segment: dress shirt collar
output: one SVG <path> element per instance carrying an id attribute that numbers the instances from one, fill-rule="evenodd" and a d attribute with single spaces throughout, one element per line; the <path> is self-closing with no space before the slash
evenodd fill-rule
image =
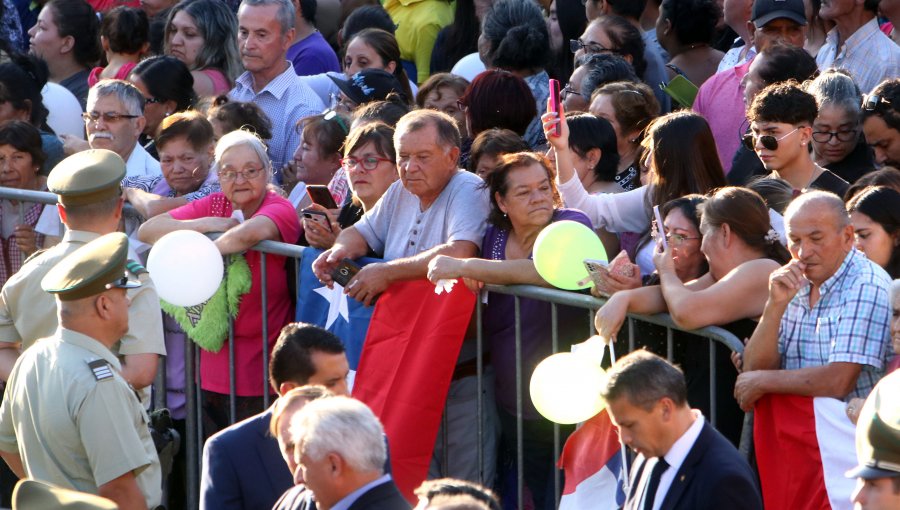
<path id="1" fill-rule="evenodd" d="M 826 42 L 832 44 L 835 49 L 835 57 L 852 51 L 856 48 L 863 45 L 874 33 L 880 31 L 877 21 L 877 17 L 874 17 L 859 28 L 844 41 L 842 45 L 840 43 L 838 30 L 835 26 L 826 36 Z"/>
<path id="2" fill-rule="evenodd" d="M 254 86 L 254 78 L 250 72 L 246 71 L 236 79 L 236 84 L 248 89 L 256 95 L 261 94 L 267 91 L 277 99 L 281 99 L 284 94 L 298 78 L 290 61 L 284 60 L 287 65 L 286 69 L 280 74 L 276 76 L 262 89 L 256 92 Z"/>
<path id="3" fill-rule="evenodd" d="M 392 479 L 388 473 L 379 478 L 369 483 L 350 493 L 331 507 L 331 510 L 347 510 L 359 498 L 368 491 L 377 486 L 388 482 Z"/>
<path id="4" fill-rule="evenodd" d="M 703 415 L 698 410 L 692 409 L 691 411 L 695 419 L 693 423 L 672 446 L 669 451 L 665 454 L 664 458 L 669 465 L 669 473 L 676 473 L 680 468 L 700 434 L 705 422 Z"/>

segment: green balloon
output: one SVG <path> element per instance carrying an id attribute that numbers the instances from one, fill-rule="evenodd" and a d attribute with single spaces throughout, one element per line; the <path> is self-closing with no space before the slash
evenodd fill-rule
<path id="1" fill-rule="evenodd" d="M 595 232 L 583 224 L 574 221 L 562 220 L 545 227 L 536 239 L 533 254 L 534 264 L 541 277 L 549 283 L 559 288 L 567 290 L 577 290 L 587 288 L 593 284 L 583 263 L 584 259 L 607 260 L 604 246 Z M 587 280 L 583 285 L 578 283 Z"/>

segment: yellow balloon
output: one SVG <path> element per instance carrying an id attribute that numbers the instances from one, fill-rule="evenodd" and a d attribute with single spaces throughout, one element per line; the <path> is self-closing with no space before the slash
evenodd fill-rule
<path id="1" fill-rule="evenodd" d="M 604 246 L 595 232 L 585 225 L 575 221 L 565 220 L 555 222 L 544 228 L 535 240 L 533 255 L 534 264 L 541 277 L 549 283 L 564 290 L 575 290 L 587 288 L 593 284 L 584 265 L 584 259 L 607 260 Z"/>
<path id="2" fill-rule="evenodd" d="M 606 377 L 605 371 L 596 363 L 591 362 L 586 357 L 567 352 L 552 355 L 539 363 L 530 379 L 530 391 L 533 404 L 539 413 L 549 420 L 561 424 L 573 424 L 585 421 L 600 412 L 606 404 L 599 394 Z"/>

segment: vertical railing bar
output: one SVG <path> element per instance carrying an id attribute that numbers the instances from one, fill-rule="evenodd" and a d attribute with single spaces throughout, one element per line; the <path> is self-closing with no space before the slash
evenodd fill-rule
<path id="1" fill-rule="evenodd" d="M 201 455 L 202 433 L 200 414 L 199 398 L 200 386 L 195 363 L 197 359 L 194 342 L 185 334 L 185 385 L 186 437 L 184 441 L 186 464 L 186 500 L 187 508 L 199 508 L 199 472 Z"/>
<path id="2" fill-rule="evenodd" d="M 477 463 L 478 481 L 483 485 L 485 484 L 484 461 L 484 431 L 483 422 L 484 416 L 483 379 L 483 307 L 482 296 L 486 295 L 483 290 L 478 293 L 476 303 L 476 382 L 476 402 L 477 436 L 478 440 L 477 449 Z"/>
<path id="3" fill-rule="evenodd" d="M 636 347 L 635 332 L 635 321 L 632 317 L 628 317 L 628 324 L 629 330 L 628 334 L 629 352 L 633 352 Z"/>
<path id="4" fill-rule="evenodd" d="M 234 321 L 229 313 L 228 324 L 229 347 L 228 351 L 229 355 L 229 423 L 233 424 L 237 421 L 236 384 L 235 361 L 234 332 Z"/>
<path id="5" fill-rule="evenodd" d="M 553 421 L 553 451 L 554 495 L 554 507 L 558 509 L 559 507 L 561 492 L 561 481 L 560 470 L 555 463 L 560 458 L 561 442 L 561 438 L 559 424 Z M 551 352 L 554 354 L 559 352 L 558 310 L 558 305 L 551 301 Z M 544 501 L 539 504 L 535 504 L 536 508 L 543 507 Z"/>
<path id="6" fill-rule="evenodd" d="M 707 339 L 709 347 L 709 386 L 710 392 L 709 396 L 710 402 L 710 417 L 711 425 L 715 428 L 717 424 L 717 407 L 716 368 L 717 347 L 715 341 L 711 339 Z"/>
<path id="7" fill-rule="evenodd" d="M 667 360 L 672 364 L 674 357 L 674 350 L 673 331 L 671 327 L 667 326 L 666 330 L 667 340 L 666 338 Z"/>
<path id="8" fill-rule="evenodd" d="M 263 405 L 262 412 L 269 408 L 269 397 L 270 393 L 269 384 L 267 379 L 269 359 L 268 338 L 268 319 L 267 296 L 267 254 L 264 252 L 260 252 L 261 292 L 262 320 L 261 330 L 262 332 L 262 375 Z"/>
<path id="9" fill-rule="evenodd" d="M 523 388 L 522 357 L 521 346 L 522 342 L 521 319 L 520 300 L 519 296 L 514 296 L 515 345 L 516 398 L 516 446 L 517 468 L 517 504 L 519 509 L 524 509 L 524 452 L 523 429 Z"/>

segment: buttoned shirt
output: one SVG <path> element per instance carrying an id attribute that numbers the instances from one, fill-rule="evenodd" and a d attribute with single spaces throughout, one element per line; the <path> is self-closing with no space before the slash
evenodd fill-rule
<path id="1" fill-rule="evenodd" d="M 129 472 L 133 473 L 149 509 L 161 503 L 161 474 L 159 461 L 148 427 L 149 420 L 134 391 L 120 375 L 121 366 L 113 353 L 97 340 L 75 331 L 59 328 L 52 337 L 43 339 L 22 354 L 14 367 L 0 407 L 0 450 L 20 455 L 27 476 L 74 490 L 97 494 L 99 487 Z"/>
<path id="2" fill-rule="evenodd" d="M 268 154 L 273 164 L 277 182 L 281 182 L 281 172 L 283 165 L 289 162 L 300 142 L 300 136 L 295 124 L 305 117 L 322 113 L 326 107 L 318 95 L 296 75 L 290 62 L 285 60 L 286 69 L 273 79 L 259 92 L 254 91 L 254 79 L 248 70 L 235 80 L 235 87 L 228 93 L 232 100 L 255 103 L 265 112 L 272 124 L 272 138 L 266 141 L 268 146 Z"/>
<path id="3" fill-rule="evenodd" d="M 900 47 L 881 31 L 876 18 L 874 17 L 858 29 L 840 46 L 839 35 L 836 27 L 826 35 L 826 41 L 818 53 L 816 60 L 820 71 L 833 67 L 847 70 L 863 93 L 868 93 L 884 79 L 900 76 Z"/>
<path id="4" fill-rule="evenodd" d="M 890 277 L 881 267 L 867 259 L 862 252 L 852 249 L 846 256 L 835 274 L 822 283 L 819 289 L 820 297 L 813 307 L 808 306 L 811 288 L 809 282 L 801 288 L 790 302 L 781 320 L 777 347 L 782 357 L 782 368 L 789 370 L 820 366 L 837 362 L 845 362 L 863 365 L 855 389 L 847 396 L 865 398 L 883 374 L 890 344 L 889 322 L 891 317 L 889 294 L 891 283 Z"/>
<path id="5" fill-rule="evenodd" d="M 162 175 L 160 163 L 155 159 L 137 142 L 126 163 L 126 177 L 141 176 L 148 176 L 153 177 Z"/>

